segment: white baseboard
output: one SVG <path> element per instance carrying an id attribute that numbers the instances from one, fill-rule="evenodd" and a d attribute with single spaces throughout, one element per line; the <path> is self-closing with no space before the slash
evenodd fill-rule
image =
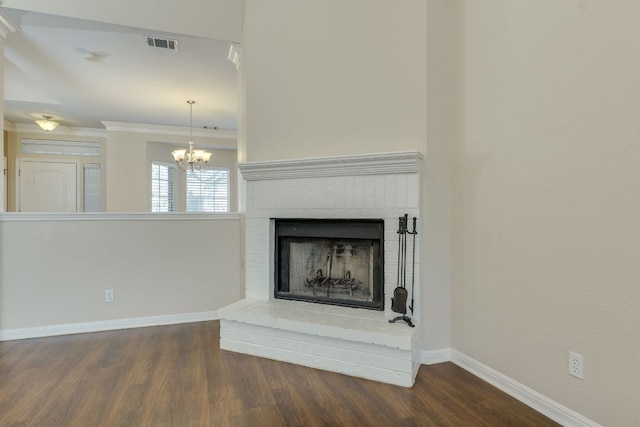
<path id="1" fill-rule="evenodd" d="M 0 330 L 0 341 L 6 341 L 33 338 L 54 336 L 122 329 L 165 325 L 206 321 L 219 319 L 216 311 L 191 313 L 134 318 L 78 323 L 16 329 Z"/>
<path id="2" fill-rule="evenodd" d="M 466 370 L 541 413 L 564 426 L 585 427 L 601 427 L 601 426 L 576 412 L 554 401 L 522 384 L 491 368 L 455 350 L 451 349 L 451 361 Z"/>
<path id="3" fill-rule="evenodd" d="M 440 349 L 436 350 L 424 351 L 421 354 L 421 364 L 428 365 L 440 363 L 447 362 L 451 361 L 451 351 L 450 347 L 445 349 Z"/>

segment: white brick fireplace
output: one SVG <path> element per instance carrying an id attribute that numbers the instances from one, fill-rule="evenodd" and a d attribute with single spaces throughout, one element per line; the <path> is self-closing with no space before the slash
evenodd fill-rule
<path id="1" fill-rule="evenodd" d="M 246 163 L 238 165 L 246 182 L 246 241 L 245 266 L 246 272 L 245 299 L 219 310 L 221 322 L 221 348 L 228 350 L 280 360 L 409 387 L 413 385 L 419 364 L 419 348 L 417 340 L 420 335 L 419 286 L 419 265 L 416 263 L 413 323 L 417 326 L 411 329 L 405 322 L 389 323 L 397 314 L 391 310 L 391 298 L 397 283 L 398 217 L 407 213 L 409 218 L 418 217 L 418 230 L 420 234 L 420 183 L 421 155 L 416 151 L 308 159 Z M 274 218 L 347 219 L 384 219 L 384 311 L 274 299 Z M 407 282 L 411 299 L 411 278 Z"/>

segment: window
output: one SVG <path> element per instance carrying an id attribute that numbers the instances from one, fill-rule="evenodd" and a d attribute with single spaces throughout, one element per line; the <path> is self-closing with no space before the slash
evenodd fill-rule
<path id="1" fill-rule="evenodd" d="M 101 155 L 101 142 L 83 142 L 55 140 L 41 140 L 27 139 L 23 138 L 21 141 L 21 152 L 29 154 L 48 154 L 74 156 L 90 156 L 97 157 Z"/>
<path id="2" fill-rule="evenodd" d="M 151 212 L 173 212 L 175 209 L 175 195 L 174 191 L 175 173 L 175 166 L 173 165 L 156 162 L 152 162 L 152 189 Z"/>
<path id="3" fill-rule="evenodd" d="M 187 171 L 186 175 L 187 181 L 186 208 L 187 212 L 229 212 L 229 169 L 217 168 L 215 169 L 210 169 Z"/>
<path id="4" fill-rule="evenodd" d="M 83 165 L 84 209 L 85 212 L 102 212 L 101 195 L 100 164 L 87 163 Z"/>

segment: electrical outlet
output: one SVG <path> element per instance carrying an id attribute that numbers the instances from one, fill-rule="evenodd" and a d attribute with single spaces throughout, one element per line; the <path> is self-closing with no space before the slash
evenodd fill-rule
<path id="1" fill-rule="evenodd" d="M 578 378 L 583 379 L 583 356 L 580 354 L 569 352 L 569 374 Z"/>
<path id="2" fill-rule="evenodd" d="M 107 303 L 111 303 L 115 302 L 115 297 L 114 290 L 112 289 L 106 289 L 105 292 L 105 302 Z"/>

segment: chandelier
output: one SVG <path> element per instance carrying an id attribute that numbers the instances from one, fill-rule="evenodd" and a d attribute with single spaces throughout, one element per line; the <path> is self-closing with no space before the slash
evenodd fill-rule
<path id="1" fill-rule="evenodd" d="M 171 151 L 177 165 L 182 171 L 193 170 L 199 170 L 205 168 L 211 157 L 212 153 L 202 150 L 195 150 L 193 145 L 192 128 L 192 111 L 194 102 L 196 101 L 190 100 L 185 101 L 190 105 L 190 131 L 189 146 L 188 150 L 183 149 Z"/>

